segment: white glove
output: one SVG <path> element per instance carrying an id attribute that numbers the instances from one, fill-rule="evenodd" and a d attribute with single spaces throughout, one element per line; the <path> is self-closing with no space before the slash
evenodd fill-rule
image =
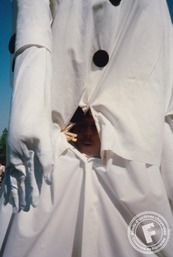
<path id="1" fill-rule="evenodd" d="M 28 211 L 30 207 L 30 203 L 34 208 L 38 205 L 39 193 L 39 186 L 37 183 L 36 177 L 34 171 L 34 152 L 30 150 L 30 159 L 24 163 L 13 165 L 12 164 L 7 167 L 5 179 L 5 204 L 10 203 L 13 207 L 13 211 L 16 213 L 22 209 L 26 211 Z M 22 170 L 24 165 L 25 165 L 25 170 L 24 172 L 20 171 Z M 38 169 L 36 172 L 38 173 Z M 41 179 L 40 182 L 41 184 Z"/>
<path id="2" fill-rule="evenodd" d="M 42 182 L 42 174 L 46 182 L 49 186 L 52 182 L 52 174 L 54 167 L 54 158 L 53 153 L 54 151 L 52 142 L 56 141 L 54 136 L 58 135 L 58 131 L 53 129 L 51 118 L 50 98 L 51 84 L 51 54 L 44 48 L 30 47 L 17 57 L 15 67 L 14 89 L 13 90 L 11 110 L 8 138 L 8 154 L 7 169 L 5 181 L 5 203 L 9 202 L 13 205 L 15 213 L 22 209 L 25 211 L 29 210 L 30 206 L 36 207 L 38 203 L 40 189 Z"/>

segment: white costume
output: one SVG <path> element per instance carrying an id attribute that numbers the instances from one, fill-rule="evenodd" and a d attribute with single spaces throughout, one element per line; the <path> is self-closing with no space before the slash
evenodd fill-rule
<path id="1" fill-rule="evenodd" d="M 130 221 L 139 213 L 147 211 L 155 212 L 163 216 L 168 221 L 170 231 L 173 226 L 172 208 L 173 192 L 172 158 L 173 154 L 172 116 L 173 112 L 172 90 L 173 78 L 173 53 L 172 28 L 165 0 L 123 0 L 119 1 L 99 0 L 56 0 L 52 1 L 44 0 L 18 0 L 18 14 L 13 98 L 9 130 L 9 164 L 16 168 L 10 175 L 12 198 L 12 205 L 17 208 L 23 205 L 26 212 L 13 215 L 10 224 L 11 205 L 3 206 L 4 199 L 2 190 L 0 219 L 1 227 L 2 256 L 51 257 L 130 257 L 147 256 L 132 247 L 127 237 L 127 232 Z M 96 123 L 101 141 L 101 159 L 92 158 L 88 159 L 67 143 L 61 131 L 67 126 L 79 104 L 84 111 L 90 108 Z M 171 257 L 173 249 L 172 234 L 165 248 L 151 256 Z M 21 183 L 23 196 L 31 185 L 29 199 L 21 198 L 18 206 L 17 182 Z M 41 165 L 46 183 L 54 182 L 48 187 L 41 179 L 38 159 Z M 41 190 L 39 202 L 37 197 Z M 51 171 L 54 167 L 53 178 Z M 52 205 L 50 198 L 54 201 Z M 34 154 L 36 159 L 34 164 Z"/>

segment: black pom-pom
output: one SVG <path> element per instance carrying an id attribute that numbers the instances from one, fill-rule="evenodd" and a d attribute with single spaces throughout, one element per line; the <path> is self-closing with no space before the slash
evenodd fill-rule
<path id="1" fill-rule="evenodd" d="M 110 1 L 112 5 L 117 6 L 120 4 L 121 0 L 108 0 Z"/>
<path id="2" fill-rule="evenodd" d="M 96 66 L 101 67 L 101 68 L 106 66 L 109 60 L 109 56 L 107 52 L 104 50 L 99 50 L 94 54 L 93 59 L 93 61 Z"/>

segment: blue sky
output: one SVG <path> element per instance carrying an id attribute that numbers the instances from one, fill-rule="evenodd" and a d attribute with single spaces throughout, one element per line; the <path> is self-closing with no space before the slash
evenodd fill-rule
<path id="1" fill-rule="evenodd" d="M 2 131 L 8 125 L 9 113 L 10 106 L 11 90 L 9 83 L 10 71 L 10 56 L 8 50 L 8 42 L 10 37 L 11 17 L 11 1 L 9 0 L 0 0 L 0 52 L 0 136 Z"/>
<path id="2" fill-rule="evenodd" d="M 10 106 L 11 95 L 10 80 L 10 56 L 8 50 L 8 44 L 10 36 L 11 20 L 11 0 L 0 0 L 0 36 L 1 34 L 0 41 L 0 93 L 0 136 L 4 128 L 8 127 L 9 114 Z M 172 16 L 172 21 L 173 19 L 173 0 L 167 0 L 169 6 L 170 12 Z"/>
<path id="3" fill-rule="evenodd" d="M 173 0 L 167 0 L 168 5 L 170 12 L 172 20 L 173 23 Z"/>

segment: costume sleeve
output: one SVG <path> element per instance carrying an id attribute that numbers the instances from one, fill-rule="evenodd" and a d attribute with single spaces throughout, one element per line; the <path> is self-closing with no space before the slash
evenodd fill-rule
<path id="1" fill-rule="evenodd" d="M 27 142 L 33 142 L 32 145 L 35 145 L 36 140 L 40 144 L 42 140 L 39 135 L 44 134 L 50 137 L 50 129 L 51 124 L 50 109 L 50 99 L 52 62 L 51 49 L 52 36 L 51 35 L 51 25 L 52 19 L 49 4 L 49 0 L 39 1 L 34 1 L 18 0 L 13 2 L 14 12 L 17 12 L 16 33 L 15 51 L 14 55 L 15 61 L 14 75 L 12 99 L 11 108 L 9 128 L 9 152 L 14 156 L 13 152 L 16 152 L 17 156 L 21 155 L 20 159 L 23 154 L 22 149 L 25 144 L 25 149 L 29 147 Z M 44 150 L 50 152 L 51 150 L 51 146 L 50 139 L 47 138 Z M 41 122 L 44 127 L 40 134 L 39 129 Z M 23 140 L 24 144 L 20 144 L 19 140 Z"/>
<path id="2" fill-rule="evenodd" d="M 27 211 L 30 205 L 36 206 L 38 202 L 39 192 L 38 183 L 42 183 L 42 175 L 39 180 L 35 178 L 39 170 L 41 170 L 47 184 L 52 184 L 52 173 L 54 169 L 54 147 L 60 135 L 59 125 L 54 126 L 51 117 L 51 101 L 50 96 L 51 92 L 52 72 L 52 36 L 51 27 L 52 19 L 49 0 L 30 1 L 24 0 L 18 0 L 16 5 L 17 9 L 17 16 L 16 39 L 14 56 L 15 60 L 13 88 L 10 117 L 8 139 L 7 170 L 7 177 L 10 177 L 5 181 L 11 181 L 8 187 L 6 200 L 7 202 L 11 193 L 12 197 L 12 205 L 18 212 L 21 208 Z M 35 160 L 41 168 L 36 167 Z M 29 200 L 26 192 L 29 192 Z"/>
<path id="3" fill-rule="evenodd" d="M 52 40 L 51 29 L 52 17 L 50 7 L 50 1 L 48 0 L 41 0 L 37 1 L 31 0 L 32 1 L 22 0 L 18 0 L 17 3 L 18 12 L 17 19 L 17 25 L 16 48 L 16 52 L 20 51 L 20 50 L 29 46 L 36 45 L 41 47 L 45 47 L 47 49 L 51 52 L 52 48 Z"/>

